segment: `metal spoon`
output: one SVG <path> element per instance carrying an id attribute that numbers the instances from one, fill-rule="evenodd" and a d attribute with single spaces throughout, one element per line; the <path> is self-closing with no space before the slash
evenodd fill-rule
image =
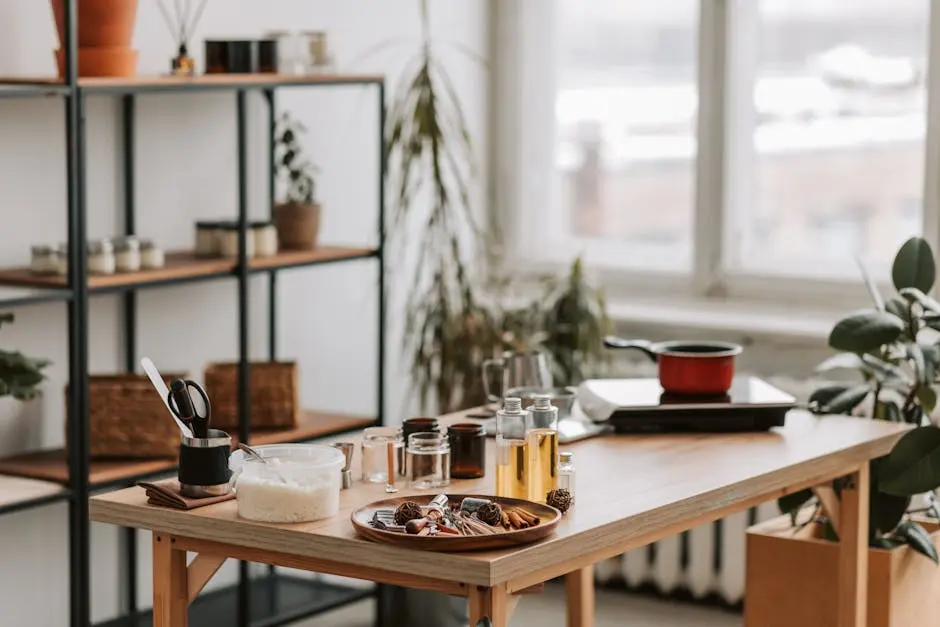
<path id="1" fill-rule="evenodd" d="M 237 448 L 243 451 L 250 456 L 260 461 L 284 484 L 288 483 L 286 479 L 282 476 L 276 466 L 269 463 L 269 460 L 263 456 L 253 448 L 243 443 L 238 443 Z"/>

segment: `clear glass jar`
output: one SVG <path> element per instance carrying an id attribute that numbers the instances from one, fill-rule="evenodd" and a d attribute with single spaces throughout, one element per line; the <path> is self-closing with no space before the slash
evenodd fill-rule
<path id="1" fill-rule="evenodd" d="M 573 456 L 571 452 L 562 452 L 560 455 L 560 460 L 558 468 L 558 488 L 568 490 L 573 500 L 575 491 L 575 479 L 576 469 L 573 463 Z"/>
<path id="2" fill-rule="evenodd" d="M 215 221 L 197 221 L 196 226 L 195 255 L 198 257 L 216 257 L 220 255 L 218 234 L 219 226 L 219 222 Z"/>
<path id="3" fill-rule="evenodd" d="M 369 483 L 382 483 L 395 484 L 395 479 L 398 475 L 399 454 L 403 447 L 403 440 L 399 429 L 392 427 L 371 427 L 364 430 L 361 442 L 361 451 L 362 481 Z M 392 478 L 389 479 L 389 468 L 392 468 Z"/>
<path id="4" fill-rule="evenodd" d="M 238 223 L 224 223 L 220 228 L 220 252 L 223 257 L 236 258 L 239 256 L 239 237 L 240 229 Z M 254 239 L 250 230 L 246 235 L 246 255 L 249 259 L 254 256 Z"/>
<path id="5" fill-rule="evenodd" d="M 330 68 L 331 64 L 331 58 L 328 47 L 328 41 L 327 32 L 323 31 L 305 31 L 301 35 L 302 44 L 306 46 L 306 70 L 310 73 L 324 72 Z"/>
<path id="6" fill-rule="evenodd" d="M 261 257 L 273 256 L 277 254 L 278 250 L 278 242 L 277 231 L 273 223 L 269 221 L 258 221 L 251 223 L 251 235 L 254 242 L 254 252 L 256 256 Z"/>
<path id="7" fill-rule="evenodd" d="M 113 245 L 111 241 L 107 239 L 90 242 L 87 250 L 88 260 L 87 262 L 89 274 L 104 275 L 114 274 L 116 269 L 116 259 Z"/>
<path id="8" fill-rule="evenodd" d="M 422 432 L 413 434 L 409 436 L 407 447 L 407 455 L 408 475 L 411 487 L 425 489 L 447 487 L 450 483 L 450 459 L 451 455 L 449 443 L 446 436 L 442 434 Z"/>
<path id="9" fill-rule="evenodd" d="M 528 498 L 527 481 L 528 454 L 526 436 L 526 425 L 529 411 L 522 408 L 521 398 L 507 396 L 504 400 L 503 407 L 497 411 L 496 420 L 497 425 L 496 442 L 497 457 L 496 462 L 496 496 L 524 499 Z"/>
<path id="10" fill-rule="evenodd" d="M 126 236 L 116 239 L 114 246 L 114 250 L 116 262 L 116 270 L 119 272 L 135 272 L 139 271 L 141 266 L 140 243 L 138 239 L 134 236 Z"/>
<path id="11" fill-rule="evenodd" d="M 36 274 L 45 275 L 56 274 L 57 270 L 57 264 L 56 247 L 49 245 L 33 245 L 31 248 L 31 258 L 30 269 L 32 273 Z"/>
<path id="12" fill-rule="evenodd" d="M 68 248 L 67 244 L 60 244 L 55 251 L 56 267 L 56 274 L 63 276 L 68 276 L 68 271 L 69 261 Z"/>
<path id="13" fill-rule="evenodd" d="M 140 247 L 141 267 L 145 269 L 158 269 L 164 267 L 165 263 L 165 255 L 163 249 L 151 240 L 140 240 Z"/>
<path id="14" fill-rule="evenodd" d="M 528 451 L 527 482 L 528 500 L 544 504 L 548 493 L 557 487 L 558 469 L 558 409 L 553 405 L 549 396 L 536 396 L 534 404 L 530 407 L 526 428 L 526 439 Z"/>

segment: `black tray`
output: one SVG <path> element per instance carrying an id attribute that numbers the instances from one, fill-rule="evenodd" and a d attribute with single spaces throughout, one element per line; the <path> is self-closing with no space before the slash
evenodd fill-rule
<path id="1" fill-rule="evenodd" d="M 620 433 L 653 432 L 733 432 L 764 431 L 784 424 L 786 413 L 796 406 L 796 398 L 756 377 L 737 376 L 728 394 L 720 396 L 678 396 L 665 393 L 656 379 L 632 379 L 585 382 L 579 392 L 579 401 L 594 408 L 589 414 L 597 421 L 597 413 L 606 414 L 604 421 Z"/>

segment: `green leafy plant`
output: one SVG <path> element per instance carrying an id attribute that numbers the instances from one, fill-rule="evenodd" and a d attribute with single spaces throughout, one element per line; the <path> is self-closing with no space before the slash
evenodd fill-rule
<path id="1" fill-rule="evenodd" d="M 314 175 L 317 171 L 316 166 L 305 157 L 299 138 L 308 131 L 301 122 L 292 118 L 288 112 L 284 112 L 280 117 L 275 132 L 275 151 L 278 176 L 281 180 L 285 187 L 285 199 L 287 203 L 304 204 L 315 204 L 315 182 Z"/>
<path id="2" fill-rule="evenodd" d="M 888 455 L 871 463 L 870 510 L 870 546 L 884 548 L 905 544 L 938 563 L 938 554 L 929 536 L 922 526 L 910 518 L 911 497 L 926 494 L 930 505 L 922 511 L 937 516 L 933 493 L 940 485 L 940 427 L 930 423 L 929 417 L 938 404 L 936 387 L 940 377 L 940 303 L 928 295 L 934 286 L 936 269 L 931 246 L 922 238 L 911 238 L 900 248 L 893 263 L 892 277 L 897 293 L 886 300 L 863 268 L 863 276 L 874 303 L 874 308 L 849 314 L 837 322 L 829 335 L 828 346 L 841 352 L 822 363 L 817 371 L 851 370 L 858 374 L 855 382 L 828 385 L 814 391 L 809 400 L 810 408 L 818 414 L 851 414 L 868 398 L 871 402 L 871 416 L 877 419 L 916 425 L 901 438 Z M 780 509 L 793 515 L 813 499 L 812 491 L 804 491 L 779 500 Z"/>
<path id="3" fill-rule="evenodd" d="M 45 379 L 42 370 L 51 364 L 48 360 L 30 358 L 17 351 L 0 350 L 0 396 L 10 396 L 21 401 L 31 400 L 41 394 L 40 385 Z M 0 314 L 0 325 L 14 321 L 14 315 L 10 313 Z"/>

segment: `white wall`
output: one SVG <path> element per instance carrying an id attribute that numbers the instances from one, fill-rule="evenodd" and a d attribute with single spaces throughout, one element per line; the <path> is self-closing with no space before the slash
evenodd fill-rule
<path id="1" fill-rule="evenodd" d="M 191 246 L 195 219 L 236 216 L 235 95 L 210 93 L 138 96 L 138 231 L 171 249 Z M 305 406 L 369 414 L 375 406 L 376 273 L 372 262 L 282 273 L 279 304 L 280 356 L 299 358 Z M 418 0 L 211 0 L 195 37 L 255 35 L 267 29 L 325 29 L 341 70 L 386 73 L 390 90 L 419 37 Z M 375 243 L 378 169 L 376 95 L 371 89 L 280 91 L 279 104 L 294 111 L 311 130 L 308 146 L 321 169 L 318 193 L 325 207 L 321 239 L 325 242 L 353 245 Z M 60 100 L 0 101 L 0 200 L 6 227 L 0 230 L 0 265 L 24 264 L 30 243 L 65 239 L 64 109 Z M 68 617 L 67 508 L 58 505 L 0 518 L 0 623 L 24 627 L 65 625 Z M 198 376 L 206 362 L 237 357 L 236 291 L 234 281 L 144 291 L 139 298 L 139 350 L 166 370 L 184 368 Z M 19 309 L 15 325 L 1 330 L 2 345 L 54 360 L 44 398 L 27 406 L 0 400 L 0 454 L 63 445 L 63 392 L 67 371 L 65 306 L 58 304 Z M 88 102 L 88 234 L 93 238 L 118 233 L 122 227 L 118 101 L 96 96 Z M 5 0 L 0 3 L 0 75 L 52 75 L 55 30 L 48 3 L 42 0 Z M 486 56 L 486 2 L 432 2 L 433 31 L 441 42 L 457 42 Z M 112 617 L 119 608 L 118 529 L 93 525 L 93 619 Z M 118 299 L 106 295 L 91 300 L 90 366 L 92 372 L 116 372 L 122 365 Z M 461 95 L 480 154 L 485 154 L 486 76 L 482 67 L 446 46 L 443 55 Z M 140 51 L 140 74 L 163 73 L 174 48 L 154 2 L 141 0 L 135 42 Z M 398 420 L 409 405 L 408 385 L 401 365 L 397 307 L 404 285 L 395 272 L 389 312 L 386 409 L 390 419 Z M 259 96 L 251 98 L 251 214 L 264 216 L 266 189 L 263 108 Z M 260 277 L 252 282 L 251 354 L 266 357 L 265 283 Z M 141 534 L 140 598 L 145 605 L 150 599 L 148 535 Z M 213 583 L 232 581 L 232 567 Z M 392 40 L 396 43 L 366 57 L 379 44 Z M 201 44 L 192 51 L 201 65 Z"/>

